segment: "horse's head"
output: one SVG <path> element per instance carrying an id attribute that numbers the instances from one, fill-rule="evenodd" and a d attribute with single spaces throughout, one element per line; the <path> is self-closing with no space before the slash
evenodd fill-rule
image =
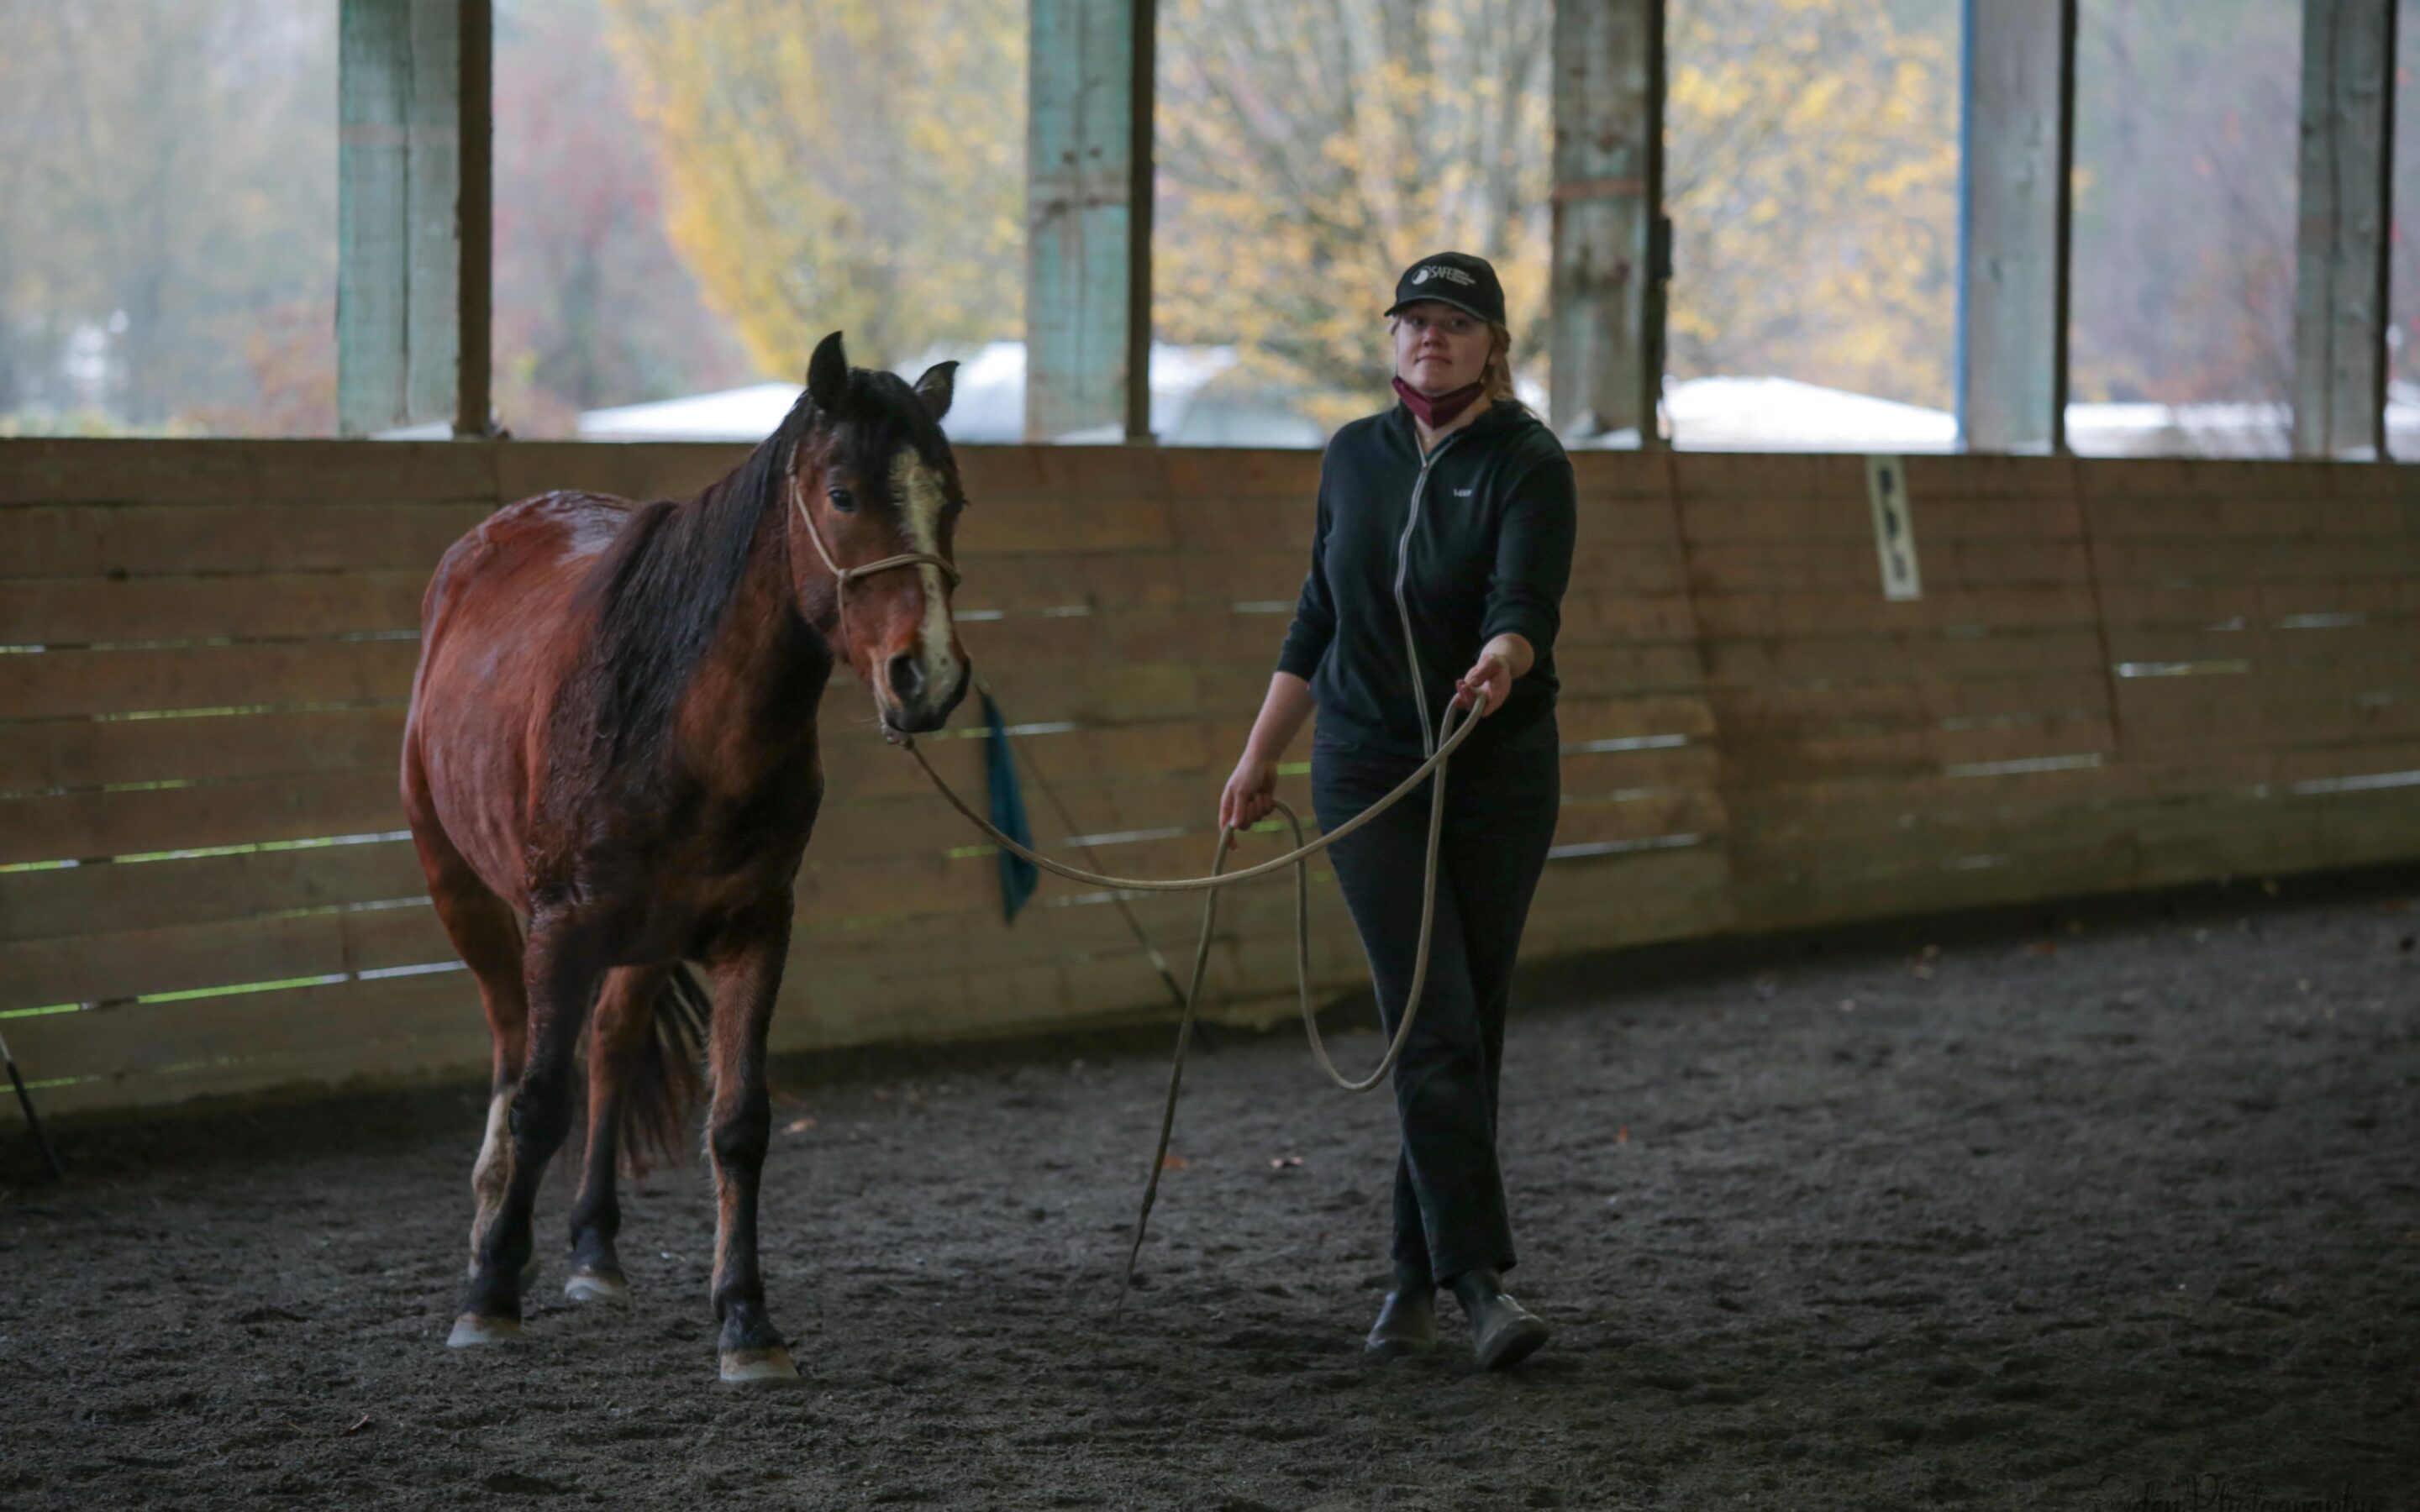
<path id="1" fill-rule="evenodd" d="M 792 452 L 786 482 L 791 512 L 789 563 L 800 610 L 813 625 L 836 612 L 840 624 L 829 639 L 872 689 L 884 725 L 912 733 L 939 729 L 965 694 L 971 665 L 956 637 L 950 604 L 955 520 L 966 501 L 952 450 L 939 424 L 951 404 L 954 363 L 937 363 L 912 386 L 892 373 L 849 368 L 839 332 L 822 340 L 810 362 L 806 387 L 817 413 Z M 859 576 L 856 570 L 899 556 L 922 558 Z M 848 579 L 836 585 L 834 567 Z"/>

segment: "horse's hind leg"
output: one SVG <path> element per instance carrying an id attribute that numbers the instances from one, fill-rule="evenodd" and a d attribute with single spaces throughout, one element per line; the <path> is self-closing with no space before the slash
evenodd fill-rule
<path id="1" fill-rule="evenodd" d="M 525 991 L 522 942 L 515 912 L 479 879 L 437 823 L 422 795 L 408 791 L 408 817 L 434 907 L 455 948 L 476 980 L 491 1036 L 491 1091 L 483 1140 L 472 1180 L 476 1210 L 470 1235 L 471 1269 L 475 1272 L 477 1252 L 500 1205 L 510 1175 L 509 1105 L 525 1060 L 529 1011 Z"/>
<path id="2" fill-rule="evenodd" d="M 795 1381 L 799 1376 L 786 1347 L 767 1315 L 758 1258 L 757 1214 L 759 1180 L 769 1139 L 771 1118 L 765 1062 L 767 1034 L 786 952 L 789 918 L 786 897 L 742 938 L 733 938 L 710 962 L 715 995 L 709 1035 L 713 1088 L 708 1125 L 718 1208 L 718 1241 L 711 1298 L 721 1327 L 718 1344 L 721 1380 L 736 1383 Z"/>
<path id="3" fill-rule="evenodd" d="M 598 997 L 590 1032 L 588 1132 L 583 1180 L 570 1215 L 572 1269 L 564 1290 L 576 1301 L 623 1301 L 630 1292 L 614 1244 L 620 1222 L 616 1179 L 622 1120 L 628 1094 L 654 1041 L 655 1001 L 670 977 L 670 968 L 638 967 L 609 971 Z"/>
<path id="4" fill-rule="evenodd" d="M 531 1218 L 540 1179 L 569 1128 L 573 1110 L 570 1079 L 576 1049 L 602 968 L 602 950 L 591 932 L 543 914 L 534 919 L 525 956 L 530 1011 L 526 1059 L 509 1107 L 509 1149 L 501 1198 L 477 1245 L 466 1302 L 448 1342 L 458 1347 L 490 1342 L 519 1334 L 524 1275 L 535 1256 Z"/>

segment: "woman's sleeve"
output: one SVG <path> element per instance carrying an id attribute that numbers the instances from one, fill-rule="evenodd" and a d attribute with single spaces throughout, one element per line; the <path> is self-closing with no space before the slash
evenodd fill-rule
<path id="1" fill-rule="evenodd" d="M 1300 591 L 1297 607 L 1278 657 L 1277 670 L 1311 680 L 1333 638 L 1336 620 L 1335 608 L 1324 564 L 1325 547 L 1329 526 L 1330 512 L 1325 465 L 1318 497 L 1310 567 Z"/>
<path id="2" fill-rule="evenodd" d="M 1481 637 L 1482 644 L 1507 631 L 1524 637 L 1541 659 L 1548 654 L 1559 627 L 1559 606 L 1571 575 L 1575 542 L 1576 497 L 1575 475 L 1568 458 L 1559 453 L 1529 471 L 1516 484 L 1500 522 Z"/>

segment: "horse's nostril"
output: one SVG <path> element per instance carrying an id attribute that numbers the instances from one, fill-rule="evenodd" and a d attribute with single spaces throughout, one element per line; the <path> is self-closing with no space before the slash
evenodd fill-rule
<path id="1" fill-rule="evenodd" d="M 894 694 L 902 702 L 912 702 L 920 697 L 924 687 L 925 674 L 920 662 L 913 656 L 900 655 L 892 658 L 889 667 L 889 677 Z"/>

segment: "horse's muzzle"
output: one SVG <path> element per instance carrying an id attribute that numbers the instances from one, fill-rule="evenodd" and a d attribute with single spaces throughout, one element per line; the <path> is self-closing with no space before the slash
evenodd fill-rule
<path id="1" fill-rule="evenodd" d="M 877 702 L 885 729 L 912 734 L 925 733 L 941 728 L 963 700 L 970 680 L 970 666 L 961 660 L 959 676 L 944 695 L 938 695 L 919 678 L 904 679 L 893 673 L 892 701 Z"/>

